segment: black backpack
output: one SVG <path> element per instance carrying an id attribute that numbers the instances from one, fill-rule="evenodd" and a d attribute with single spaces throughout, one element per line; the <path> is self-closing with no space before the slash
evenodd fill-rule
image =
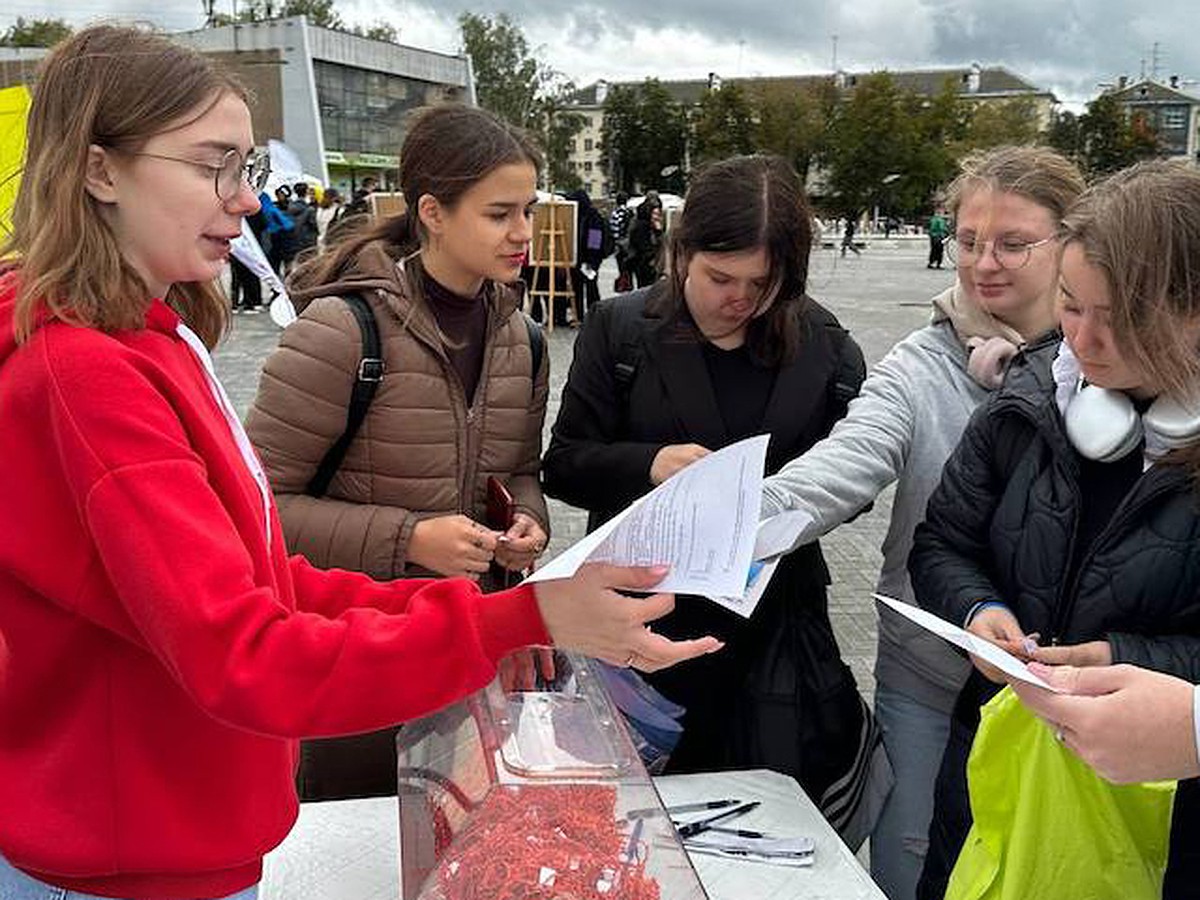
<path id="1" fill-rule="evenodd" d="M 369 304 L 360 294 L 348 294 L 342 296 L 357 320 L 361 337 L 362 349 L 348 408 L 345 430 L 328 450 L 319 464 L 316 472 L 304 490 L 311 497 L 323 497 L 342 462 L 349 447 L 366 417 L 371 403 L 385 372 L 385 364 L 381 354 L 381 345 L 377 322 Z M 532 376 L 535 383 L 545 351 L 545 339 L 540 326 L 522 311 L 528 333 L 532 359 Z"/>

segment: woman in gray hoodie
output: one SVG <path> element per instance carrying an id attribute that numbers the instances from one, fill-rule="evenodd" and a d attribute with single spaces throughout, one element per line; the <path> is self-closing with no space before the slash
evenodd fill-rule
<path id="1" fill-rule="evenodd" d="M 1085 185 L 1074 165 L 1052 151 L 1042 147 L 1006 147 L 968 157 L 949 190 L 948 207 L 957 225 L 946 247 L 957 265 L 957 283 L 933 299 L 932 323 L 905 338 L 870 372 L 857 399 L 829 436 L 765 481 L 762 516 L 800 509 L 812 517 L 795 544 L 811 542 L 859 513 L 893 482 L 897 483 L 878 586 L 881 593 L 914 603 L 906 567 L 913 536 L 944 465 L 977 405 L 1000 383 L 1007 360 L 1026 342 L 1053 328 L 1057 268 L 1056 237 L 1061 218 Z M 871 837 L 871 874 L 892 900 L 911 900 L 922 868 L 933 804 L 933 787 L 945 745 L 953 703 L 969 671 L 969 663 L 940 640 L 880 608 L 875 707 L 896 782 Z"/>

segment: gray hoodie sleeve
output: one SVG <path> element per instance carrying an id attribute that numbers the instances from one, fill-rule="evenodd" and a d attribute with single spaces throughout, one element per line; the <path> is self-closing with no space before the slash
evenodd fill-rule
<path id="1" fill-rule="evenodd" d="M 877 498 L 880 492 L 899 477 L 906 463 L 912 439 L 915 412 L 905 357 L 911 352 L 904 341 L 895 347 L 869 374 L 857 398 L 850 403 L 847 415 L 838 422 L 828 436 L 764 481 L 761 514 L 763 518 L 788 510 L 804 510 L 814 519 L 801 533 L 793 546 L 809 543 L 848 520 Z"/>

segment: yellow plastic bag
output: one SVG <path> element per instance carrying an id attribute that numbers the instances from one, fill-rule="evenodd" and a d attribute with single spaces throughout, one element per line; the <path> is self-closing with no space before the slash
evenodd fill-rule
<path id="1" fill-rule="evenodd" d="M 944 900 L 1028 900 L 1032 898 L 1071 898 L 1075 900 L 1159 900 L 1166 865 L 1175 782 L 1116 786 L 1105 781 L 1056 740 L 1050 728 L 1021 705 L 1015 694 L 1007 687 L 982 709 L 982 720 L 968 761 L 968 781 L 974 822 L 953 871 Z"/>

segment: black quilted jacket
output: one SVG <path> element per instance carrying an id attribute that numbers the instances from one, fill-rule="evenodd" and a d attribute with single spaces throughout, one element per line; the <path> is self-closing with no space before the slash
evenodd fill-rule
<path id="1" fill-rule="evenodd" d="M 939 487 L 931 497 L 925 522 L 917 529 L 909 568 L 919 604 L 959 625 L 979 600 L 997 600 L 1008 604 L 1026 632 L 1040 632 L 1042 643 L 1072 644 L 1107 638 L 1115 662 L 1128 662 L 1200 682 L 1200 498 L 1181 468 L 1161 463 L 1145 471 L 1091 546 L 1078 546 L 1075 538 L 1080 505 L 1078 455 L 1068 442 L 1055 401 L 1051 366 L 1059 340 L 1056 336 L 1038 342 L 1015 360 L 1004 387 L 977 411 L 945 468 Z M 1069 566 L 1073 554 L 1082 554 L 1078 566 Z"/>

